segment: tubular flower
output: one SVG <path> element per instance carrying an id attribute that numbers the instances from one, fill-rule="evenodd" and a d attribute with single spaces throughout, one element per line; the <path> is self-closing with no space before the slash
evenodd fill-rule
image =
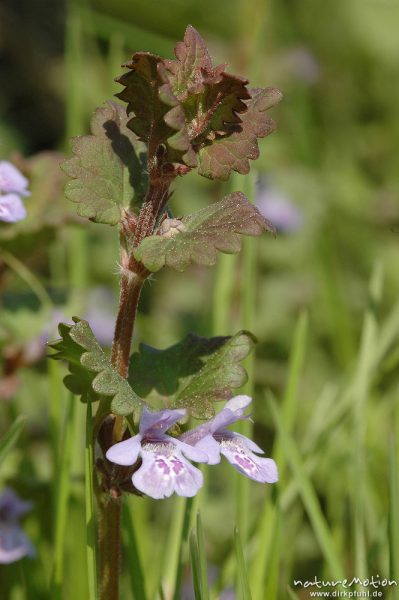
<path id="1" fill-rule="evenodd" d="M 236 470 L 254 480 L 263 483 L 275 483 L 278 479 L 277 464 L 271 459 L 258 456 L 258 454 L 263 454 L 263 450 L 249 438 L 225 428 L 237 421 L 248 418 L 244 414 L 252 400 L 249 396 L 239 395 L 227 402 L 225 406 L 213 419 L 182 435 L 180 439 L 185 443 L 192 445 L 206 454 L 210 465 L 220 463 L 222 453 Z"/>
<path id="2" fill-rule="evenodd" d="M 21 196 L 29 196 L 31 192 L 27 191 L 28 181 L 19 171 L 14 165 L 7 161 L 0 161 L 0 221 L 12 223 L 26 218 L 26 210 L 21 198 Z"/>
<path id="3" fill-rule="evenodd" d="M 19 526 L 18 519 L 31 509 L 31 503 L 20 499 L 11 488 L 6 488 L 0 496 L 0 563 L 6 564 L 14 562 L 26 556 L 34 556 L 35 552 L 33 546 Z"/>
<path id="4" fill-rule="evenodd" d="M 181 496 L 191 497 L 195 495 L 203 484 L 203 474 L 185 458 L 198 462 L 208 462 L 207 454 L 201 450 L 176 438 L 169 436 L 165 432 L 180 419 L 184 417 L 186 413 L 185 409 L 165 410 L 153 413 L 144 407 L 140 422 L 139 433 L 131 438 L 113 445 L 106 453 L 107 459 L 116 464 L 125 466 L 134 465 L 140 457 L 143 463 L 132 476 L 133 485 L 139 490 L 152 498 L 159 499 L 170 496 L 175 492 Z"/>

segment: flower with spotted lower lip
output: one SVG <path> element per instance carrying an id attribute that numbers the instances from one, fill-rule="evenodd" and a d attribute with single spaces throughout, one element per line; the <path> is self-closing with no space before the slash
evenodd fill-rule
<path id="1" fill-rule="evenodd" d="M 136 489 L 155 499 L 159 499 L 171 496 L 175 491 L 179 496 L 193 497 L 203 484 L 203 476 L 200 470 L 193 466 L 186 458 L 198 462 L 207 462 L 208 458 L 206 453 L 178 439 L 164 433 L 180 419 L 186 416 L 185 409 L 163 410 L 155 413 L 144 408 L 141 418 L 138 434 L 114 445 L 106 451 L 106 458 L 113 463 L 124 466 L 134 465 L 140 456 L 143 464 L 132 475 L 132 482 Z"/>
<path id="2" fill-rule="evenodd" d="M 225 428 L 237 421 L 248 418 L 244 414 L 246 409 L 253 400 L 248 396 L 239 395 L 227 402 L 225 406 L 213 419 L 182 435 L 180 440 L 206 453 L 208 457 L 207 463 L 211 465 L 220 463 L 222 453 L 236 470 L 254 480 L 263 483 L 275 483 L 278 479 L 277 464 L 271 459 L 258 456 L 258 454 L 263 454 L 263 450 L 249 438 Z"/>

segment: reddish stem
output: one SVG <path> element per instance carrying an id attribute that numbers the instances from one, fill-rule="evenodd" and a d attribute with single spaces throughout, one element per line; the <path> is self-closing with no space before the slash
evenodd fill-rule
<path id="1" fill-rule="evenodd" d="M 142 264 L 136 261 L 133 252 L 143 239 L 153 233 L 158 217 L 161 213 L 168 199 L 170 181 L 161 179 L 150 184 L 136 223 L 133 244 L 127 249 L 129 253 L 122 262 L 122 272 L 119 309 L 116 322 L 114 338 L 112 348 L 111 361 L 121 376 L 127 379 L 131 346 L 136 315 L 141 292 L 145 280 L 149 273 Z M 100 600 L 119 600 L 119 582 L 121 551 L 120 539 L 121 497 L 115 498 L 111 490 L 107 491 L 98 490 L 97 500 L 99 531 L 98 543 L 99 547 L 99 594 Z M 121 441 L 124 430 L 124 418 L 115 414 L 113 430 L 113 443 Z"/>

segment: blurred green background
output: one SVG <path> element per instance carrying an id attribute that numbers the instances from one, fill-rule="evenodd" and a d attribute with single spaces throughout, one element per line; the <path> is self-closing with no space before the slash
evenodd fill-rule
<path id="1" fill-rule="evenodd" d="M 71 223 L 73 211 L 62 197 L 62 177 L 56 174 L 50 187 L 47 170 L 21 158 L 49 150 L 68 154 L 68 137 L 87 132 L 92 111 L 119 90 L 113 81 L 132 52 L 144 49 L 170 58 L 188 23 L 194 25 L 207 41 L 215 63 L 228 62 L 230 71 L 249 77 L 253 86 L 272 86 L 283 90 L 284 100 L 273 112 L 278 132 L 260 142 L 261 156 L 253 166 L 255 178 L 296 208 L 300 218 L 297 228 L 252 243 L 253 269 L 241 257 L 220 257 L 216 269 L 192 268 L 184 274 L 167 271 L 157 274 L 145 288 L 135 340 L 162 347 L 175 343 L 190 330 L 202 335 L 231 334 L 250 324 L 259 341 L 254 365 L 255 437 L 268 455 L 278 452 L 281 483 L 272 490 L 250 483 L 245 550 L 254 600 L 309 598 L 307 590 L 291 592 L 294 578 L 307 579 L 334 573 L 334 559 L 348 575 L 398 576 L 399 556 L 395 438 L 399 430 L 398 391 L 399 100 L 399 4 L 393 0 L 201 0 L 99 0 L 64 3 L 53 0 L 4 0 L 1 6 L 0 159 L 13 159 L 32 175 L 32 197 L 25 202 L 40 232 L 24 253 L 12 237 L 0 232 L 2 250 L 0 339 L 3 367 L 0 434 L 21 411 L 29 417 L 21 439 L 2 467 L 0 484 L 10 483 L 23 497 L 32 498 L 36 506 L 25 524 L 40 558 L 0 569 L 8 598 L 52 598 L 46 588 L 53 541 L 46 505 L 54 484 L 51 436 L 61 435 L 66 396 L 61 387 L 59 366 L 48 365 L 39 350 L 31 360 L 32 345 L 44 331 L 55 335 L 53 322 L 76 313 L 89 318 L 94 305 L 102 309 L 98 336 L 105 333 L 117 301 L 117 235 L 112 227 Z M 205 498 L 200 501 L 216 596 L 235 582 L 231 554 L 237 480 L 225 466 L 210 474 Z M 83 469 L 84 415 L 79 405 L 74 414 L 74 454 L 71 467 L 69 518 L 74 537 L 66 536 L 63 598 L 85 598 L 86 582 L 77 555 L 84 557 Z M 142 559 L 162 563 L 162 546 L 175 505 L 173 500 L 157 503 L 134 499 L 142 522 Z M 191 174 L 176 182 L 172 210 L 182 216 L 246 184 L 237 176 L 228 186 Z M 283 429 L 276 434 L 277 420 L 264 393 L 275 395 Z M 252 294 L 255 306 L 248 317 L 244 299 Z M 40 226 L 53 210 L 54 216 L 44 235 Z M 47 200 L 40 213 L 34 201 Z"/>

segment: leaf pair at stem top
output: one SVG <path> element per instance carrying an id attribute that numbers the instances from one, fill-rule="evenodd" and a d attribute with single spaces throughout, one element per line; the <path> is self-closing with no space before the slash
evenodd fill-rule
<path id="1" fill-rule="evenodd" d="M 125 87 L 117 96 L 127 104 L 126 112 L 121 105 L 111 102 L 97 110 L 92 120 L 92 135 L 74 138 L 72 144 L 74 156 L 63 163 L 63 170 L 71 179 L 67 186 L 67 196 L 78 205 L 78 214 L 96 222 L 114 225 L 122 222 L 132 232 L 135 260 L 142 262 L 149 271 L 159 270 L 166 263 L 182 271 L 190 262 L 209 264 L 215 263 L 215 249 L 227 252 L 239 251 L 238 233 L 255 235 L 271 226 L 242 195 L 234 194 L 197 215 L 161 226 L 170 186 L 177 175 L 183 175 L 195 168 L 205 177 L 226 180 L 233 170 L 244 174 L 249 172 L 249 160 L 259 156 L 257 139 L 271 133 L 275 126 L 266 111 L 280 100 L 282 94 L 274 88 L 250 89 L 246 79 L 225 73 L 225 64 L 214 68 L 204 41 L 194 28 L 189 26 L 182 41 L 175 48 L 176 60 L 166 60 L 147 52 L 137 52 L 126 66 L 129 70 L 117 80 Z M 146 226 L 137 231 L 137 208 L 151 203 L 152 209 L 138 215 L 138 220 L 146 221 Z M 142 248 L 136 250 L 142 241 L 154 234 L 165 239 L 146 240 Z M 210 248 L 200 253 L 199 246 Z"/>
<path id="2" fill-rule="evenodd" d="M 72 139 L 73 157 L 63 162 L 63 170 L 71 179 L 67 186 L 67 197 L 78 205 L 78 214 L 96 222 L 119 226 L 121 245 L 121 297 L 111 361 L 106 357 L 85 321 L 75 320 L 75 325 L 60 325 L 61 339 L 53 346 L 57 352 L 53 357 L 68 359 L 71 373 L 65 380 L 67 387 L 87 400 L 109 397 L 109 402 L 102 402 L 104 410 L 119 415 L 138 414 L 144 402 L 148 402 L 151 408 L 187 408 L 194 417 L 209 418 L 213 413 L 212 402 L 230 398 L 233 388 L 244 384 L 247 375 L 239 363 L 251 350 L 253 343 L 251 334 L 242 332 L 231 338 L 205 339 L 190 337 L 163 352 L 145 347 L 132 357 L 128 376 L 130 348 L 136 310 L 143 280 L 166 265 L 182 271 L 190 264 L 213 265 L 216 260 L 216 251 L 235 253 L 240 250 L 240 234 L 257 235 L 273 228 L 241 192 L 233 192 L 220 201 L 181 219 L 169 218 L 166 208 L 173 180 L 195 168 L 202 176 L 225 180 L 233 170 L 244 174 L 249 172 L 249 160 L 259 156 L 257 139 L 273 132 L 274 124 L 265 111 L 281 99 L 280 91 L 272 88 L 250 89 L 246 79 L 225 73 L 225 64 L 214 68 L 204 41 L 194 28 L 189 26 L 182 41 L 175 46 L 176 60 L 166 60 L 147 52 L 137 52 L 126 66 L 129 70 L 117 80 L 125 87 L 117 96 L 127 104 L 126 111 L 121 105 L 111 102 L 96 111 L 92 121 L 92 134 Z"/>

